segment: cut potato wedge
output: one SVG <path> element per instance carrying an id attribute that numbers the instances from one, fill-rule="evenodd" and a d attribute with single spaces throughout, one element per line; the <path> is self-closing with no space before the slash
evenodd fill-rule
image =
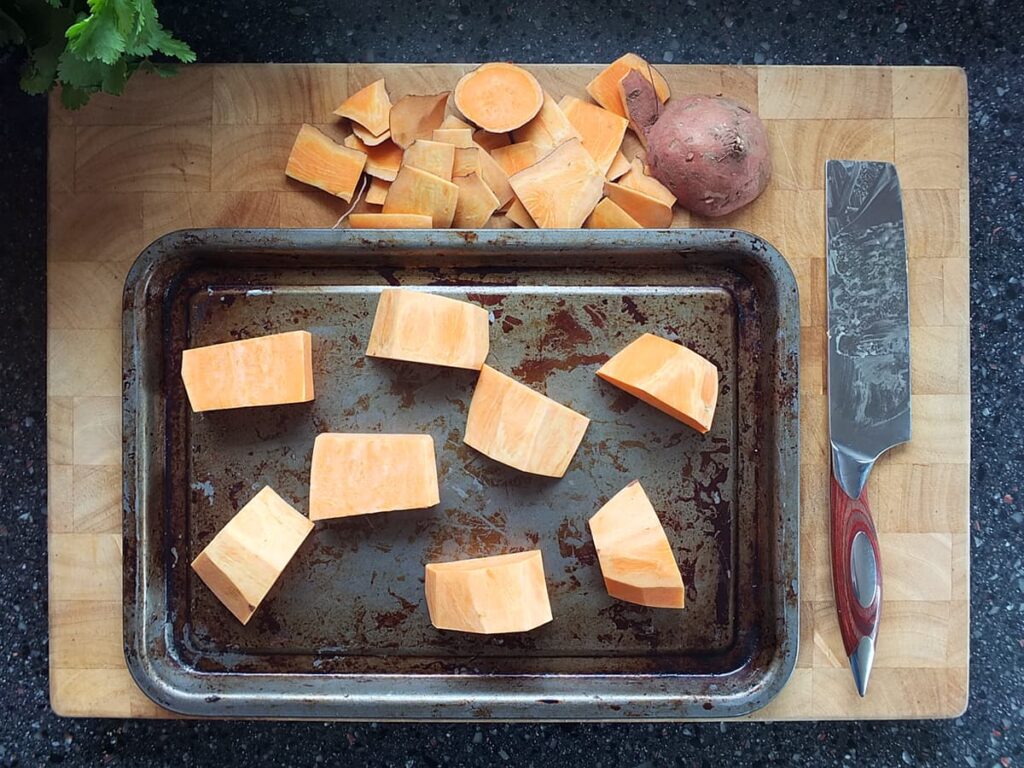
<path id="1" fill-rule="evenodd" d="M 344 139 L 344 145 L 352 149 L 365 153 L 367 157 L 364 169 L 369 176 L 389 182 L 394 180 L 401 165 L 403 156 L 403 150 L 388 139 L 375 146 L 369 146 L 353 133 Z"/>
<path id="2" fill-rule="evenodd" d="M 306 402 L 314 399 L 312 364 L 312 336 L 306 331 L 289 332 L 189 349 L 182 352 L 181 375 L 191 407 L 196 412 Z"/>
<path id="3" fill-rule="evenodd" d="M 622 145 L 623 138 L 628 124 L 627 120 L 610 111 L 568 95 L 560 101 L 559 105 L 569 121 L 581 136 L 582 145 L 591 155 L 603 175 L 607 173 Z"/>
<path id="4" fill-rule="evenodd" d="M 338 144 L 311 125 L 302 124 L 290 153 L 285 172 L 288 177 L 316 187 L 340 198 L 350 203 L 363 172 L 368 157 L 365 153 Z"/>
<path id="5" fill-rule="evenodd" d="M 419 169 L 448 181 L 452 179 L 455 153 L 455 147 L 449 143 L 423 139 L 418 139 L 405 150 L 403 165 Z"/>
<path id="6" fill-rule="evenodd" d="M 640 191 L 612 182 L 605 182 L 604 187 L 604 194 L 641 225 L 646 228 L 670 228 L 673 217 L 673 207 Z"/>
<path id="7" fill-rule="evenodd" d="M 541 551 L 531 551 L 449 562 L 427 564 L 425 568 L 425 595 L 431 622 L 438 629 L 487 634 L 529 631 L 552 620 Z"/>
<path id="8" fill-rule="evenodd" d="M 373 147 L 378 145 L 390 139 L 390 131 L 388 130 L 376 137 L 357 123 L 351 123 L 353 135 L 360 139 L 365 145 Z"/>
<path id="9" fill-rule="evenodd" d="M 572 139 L 565 142 L 537 163 L 512 176 L 509 180 L 516 196 L 529 213 L 539 228 L 580 228 L 601 198 L 605 175 L 597 167 L 578 139 Z"/>
<path id="10" fill-rule="evenodd" d="M 459 194 L 452 226 L 461 229 L 474 229 L 483 228 L 490 217 L 499 207 L 499 201 L 487 185 L 477 173 L 471 173 L 467 175 L 455 176 L 453 181 L 459 188 Z"/>
<path id="11" fill-rule="evenodd" d="M 719 388 L 718 371 L 715 365 L 689 348 L 646 332 L 616 354 L 598 370 L 596 375 L 704 434 L 710 430 L 717 402 Z"/>
<path id="12" fill-rule="evenodd" d="M 455 104 L 461 114 L 480 128 L 494 133 L 509 132 L 525 124 L 537 114 L 543 104 L 543 92 L 534 75 L 519 67 L 503 61 L 484 64 L 460 78 L 454 92 Z"/>
<path id="13" fill-rule="evenodd" d="M 429 215 L 413 214 L 378 213 L 351 213 L 348 218 L 351 229 L 432 229 L 432 220 Z"/>
<path id="14" fill-rule="evenodd" d="M 358 91 L 347 99 L 334 111 L 335 115 L 347 118 L 373 136 L 379 136 L 389 130 L 389 118 L 392 105 L 386 89 L 384 79 L 380 79 Z"/>
<path id="15" fill-rule="evenodd" d="M 376 205 L 382 205 L 386 197 L 387 192 L 390 186 L 390 182 L 375 177 L 371 179 L 365 198 L 367 204 Z"/>
<path id="16" fill-rule="evenodd" d="M 589 425 L 589 419 L 567 407 L 554 401 L 488 366 L 483 364 L 470 406 L 464 442 L 492 459 L 525 472 L 552 477 L 563 477 Z"/>
<path id="17" fill-rule="evenodd" d="M 473 146 L 472 135 L 472 130 L 468 128 L 439 128 L 432 132 L 432 140 L 436 142 L 444 142 L 460 148 L 467 148 Z"/>
<path id="18" fill-rule="evenodd" d="M 533 220 L 529 213 L 519 200 L 515 199 L 506 212 L 506 217 L 520 228 L 529 229 L 537 228 L 536 224 Z"/>
<path id="19" fill-rule="evenodd" d="M 407 95 L 398 100 L 391 108 L 389 120 L 392 141 L 405 150 L 417 139 L 430 139 L 434 130 L 439 128 L 444 119 L 446 107 L 450 93 L 446 91 L 438 94 L 430 95 Z"/>
<path id="20" fill-rule="evenodd" d="M 500 204 L 500 208 L 504 209 L 513 200 L 515 196 L 508 176 L 497 162 L 493 159 L 489 153 L 481 149 L 479 157 L 482 175 L 484 180 L 498 199 Z"/>
<path id="21" fill-rule="evenodd" d="M 491 151 L 491 155 L 509 177 L 538 162 L 546 152 L 537 145 L 530 142 L 523 142 L 500 147 Z"/>
<path id="22" fill-rule="evenodd" d="M 440 503 L 433 438 L 424 434 L 385 434 L 321 433 L 314 442 L 309 491 L 310 519 L 315 521 L 391 511 L 427 508 Z"/>
<path id="23" fill-rule="evenodd" d="M 614 181 L 630 170 L 631 166 L 630 162 L 620 149 L 616 154 L 609 169 L 606 174 L 606 179 L 610 181 Z"/>
<path id="24" fill-rule="evenodd" d="M 670 543 L 656 512 L 639 482 L 633 481 L 606 503 L 589 521 L 606 589 L 611 597 L 628 602 L 654 608 L 669 608 L 682 609 L 685 605 L 685 589 L 682 577 Z"/>
<path id="25" fill-rule="evenodd" d="M 646 174 L 643 162 L 638 159 L 634 159 L 628 172 L 621 176 L 618 183 L 624 187 L 630 188 L 649 196 L 670 207 L 674 205 L 676 201 L 675 195 L 669 189 L 656 179 Z"/>
<path id="26" fill-rule="evenodd" d="M 553 149 L 571 138 L 581 138 L 580 134 L 571 124 L 559 105 L 546 91 L 542 105 L 536 116 L 524 126 L 513 131 L 513 138 L 517 143 L 529 142 L 548 150 Z"/>
<path id="27" fill-rule="evenodd" d="M 606 229 L 631 229 L 642 228 L 638 223 L 610 199 L 604 198 L 598 204 L 585 223 L 585 228 Z"/>
<path id="28" fill-rule="evenodd" d="M 382 209 L 383 213 L 405 213 L 430 215 L 435 228 L 450 228 L 454 216 L 458 195 L 458 187 L 449 181 L 414 167 L 402 166 L 390 188 Z"/>
<path id="29" fill-rule="evenodd" d="M 433 294 L 400 289 L 384 289 L 380 296 L 366 351 L 367 356 L 477 370 L 482 367 L 489 351 L 489 315 L 485 309 L 473 304 Z"/>
<path id="30" fill-rule="evenodd" d="M 627 53 L 608 66 L 586 86 L 587 93 L 602 107 L 625 119 L 627 114 L 621 99 L 619 85 L 623 77 L 633 68 L 654 84 L 659 99 L 664 104 L 670 96 L 670 90 L 667 81 L 657 70 L 641 57 L 633 53 Z"/>

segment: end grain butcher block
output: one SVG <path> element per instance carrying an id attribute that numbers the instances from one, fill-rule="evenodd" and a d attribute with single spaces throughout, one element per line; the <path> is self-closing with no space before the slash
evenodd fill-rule
<path id="1" fill-rule="evenodd" d="M 676 208 L 673 226 L 722 226 L 748 229 L 774 243 L 790 262 L 800 284 L 802 328 L 801 393 L 801 641 L 797 669 L 782 694 L 754 719 L 955 717 L 966 705 L 968 673 L 968 508 L 969 418 L 967 128 L 966 84 L 962 71 L 953 68 L 668 66 L 659 66 L 674 93 L 720 93 L 749 105 L 764 119 L 773 149 L 774 179 L 758 201 L 723 220 L 705 221 Z M 291 180 L 283 172 L 298 129 L 305 122 L 342 141 L 333 111 L 348 96 L 384 77 L 391 96 L 449 90 L 472 65 L 239 65 L 183 67 L 178 77 L 134 79 L 121 99 L 98 96 L 83 110 L 67 113 L 55 100 L 49 112 L 48 363 L 50 673 L 52 706 L 62 715 L 167 717 L 134 686 L 123 658 L 121 615 L 121 291 L 129 265 L 146 244 L 167 231 L 187 227 L 331 227 L 348 205 Z M 870 481 L 886 576 L 885 616 L 870 694 L 861 700 L 853 690 L 832 603 L 827 544 L 828 464 L 824 374 L 823 163 L 835 157 L 894 161 L 902 181 L 909 253 L 913 360 L 913 441 L 883 457 Z M 604 65 L 527 66 L 556 103 L 566 95 L 585 100 L 587 84 Z"/>

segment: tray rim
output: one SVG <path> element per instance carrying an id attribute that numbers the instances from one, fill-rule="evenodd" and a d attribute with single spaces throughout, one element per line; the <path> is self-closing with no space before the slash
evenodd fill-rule
<path id="1" fill-rule="evenodd" d="M 182 715 L 290 719 L 466 722 L 483 718 L 495 721 L 672 721 L 743 716 L 765 706 L 781 691 L 796 667 L 800 633 L 799 600 L 799 352 L 800 342 L 799 295 L 795 277 L 783 255 L 762 237 L 737 229 L 608 230 L 586 233 L 576 230 L 448 230 L 415 231 L 217 228 L 177 230 L 158 238 L 139 254 L 125 281 L 122 327 L 123 388 L 123 532 L 124 650 L 129 673 L 141 690 L 160 706 Z M 154 268 L 171 251 L 193 252 L 198 248 L 259 252 L 342 250 L 347 247 L 374 248 L 386 255 L 421 252 L 435 257 L 448 248 L 487 258 L 519 248 L 532 254 L 557 254 L 587 246 L 609 253 L 714 251 L 754 257 L 770 274 L 779 292 L 777 331 L 773 349 L 777 355 L 786 354 L 795 364 L 791 417 L 778 419 L 780 473 L 787 476 L 777 489 L 779 525 L 786 531 L 773 551 L 794 565 L 791 589 L 779 588 L 784 596 L 775 623 L 787 636 L 754 687 L 726 696 L 711 694 L 682 703 L 665 682 L 681 675 L 664 674 L 592 675 L 558 674 L 470 675 L 377 673 L 338 676 L 294 673 L 245 675 L 267 683 L 285 676 L 298 688 L 342 676 L 358 691 L 345 693 L 340 702 L 336 693 L 251 693 L 246 691 L 202 696 L 174 687 L 181 670 L 167 676 L 168 666 L 143 652 L 150 632 L 136 614 L 136 600 L 145 574 L 136 533 L 136 506 L 137 444 L 146 427 L 137 410 L 133 384 L 141 374 L 135 341 L 137 296 L 144 298 Z M 652 683 L 648 688 L 597 695 L 557 688 L 570 680 L 601 681 L 606 686 L 639 681 Z M 411 678 L 443 682 L 443 688 L 428 694 L 400 695 L 373 686 Z M 501 681 L 537 681 L 536 690 L 501 691 Z M 237 673 L 201 673 L 206 678 L 232 683 Z M 482 700 L 479 691 L 462 690 L 482 681 L 490 685 Z"/>

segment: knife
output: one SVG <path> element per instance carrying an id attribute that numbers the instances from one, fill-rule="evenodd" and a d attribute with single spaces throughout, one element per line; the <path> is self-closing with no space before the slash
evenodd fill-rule
<path id="1" fill-rule="evenodd" d="M 828 332 L 828 409 L 831 452 L 830 514 L 832 577 L 841 634 L 858 693 L 863 697 L 867 690 L 881 614 L 882 575 L 878 541 L 865 487 L 873 464 L 884 451 L 911 439 L 908 269 L 899 178 L 892 163 L 831 160 L 826 163 L 826 252 Z"/>

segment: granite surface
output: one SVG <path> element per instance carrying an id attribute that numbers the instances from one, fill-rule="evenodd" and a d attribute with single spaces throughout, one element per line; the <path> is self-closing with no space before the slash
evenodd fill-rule
<path id="1" fill-rule="evenodd" d="M 0 765 L 282 765 L 573 765 L 602 766 L 715 765 L 934 765 L 1009 766 L 1024 763 L 1024 410 L 1021 406 L 1024 341 L 1015 324 L 1024 321 L 1024 182 L 1020 180 L 1024 111 L 1016 99 L 1024 96 L 1024 6 L 1018 1 L 889 3 L 794 0 L 740 5 L 700 0 L 644 3 L 407 2 L 386 4 L 314 0 L 190 2 L 158 1 L 162 19 L 196 49 L 202 61 L 466 61 L 507 58 L 528 61 L 607 61 L 631 49 L 655 62 L 943 64 L 965 66 L 970 86 L 971 268 L 973 426 L 971 697 L 965 716 L 945 722 L 651 725 L 416 725 L 61 720 L 49 711 L 47 699 L 45 392 L 45 100 L 22 95 L 17 88 L 17 56 L 0 54 L 0 254 L 0 699 Z"/>

